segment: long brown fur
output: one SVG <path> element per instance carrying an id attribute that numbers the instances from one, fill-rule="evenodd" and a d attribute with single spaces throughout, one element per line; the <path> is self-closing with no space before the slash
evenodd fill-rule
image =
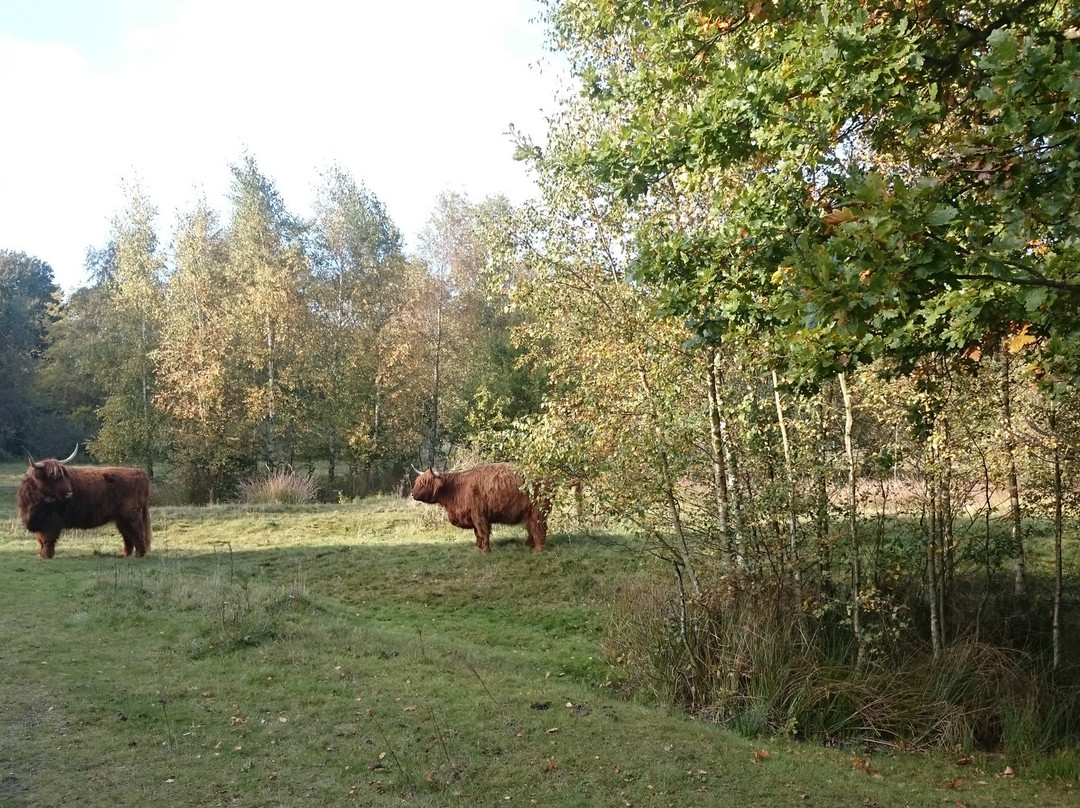
<path id="1" fill-rule="evenodd" d="M 476 545 L 484 554 L 490 551 L 491 524 L 514 524 L 525 523 L 528 535 L 525 545 L 537 553 L 542 552 L 546 542 L 549 501 L 543 497 L 533 499 L 524 491 L 525 479 L 507 464 L 496 463 L 461 471 L 436 473 L 430 469 L 421 473 L 417 478 L 411 492 L 411 497 L 419 502 L 442 505 L 451 524 L 460 528 L 474 530 Z"/>
<path id="2" fill-rule="evenodd" d="M 39 558 L 53 558 L 58 535 L 65 529 L 91 529 L 111 522 L 115 523 L 123 539 L 123 555 L 144 556 L 150 548 L 152 535 L 149 513 L 149 479 L 145 472 L 137 468 L 67 466 L 54 458 L 30 465 L 17 491 L 17 511 L 26 528 L 37 536 Z"/>

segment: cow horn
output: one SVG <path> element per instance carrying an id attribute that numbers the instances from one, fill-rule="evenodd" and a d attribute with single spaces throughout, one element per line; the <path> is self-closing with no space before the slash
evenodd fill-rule
<path id="1" fill-rule="evenodd" d="M 64 459 L 59 461 L 60 465 L 65 465 L 74 459 L 78 453 L 79 446 L 77 442 L 74 450 L 71 455 Z"/>
<path id="2" fill-rule="evenodd" d="M 430 469 L 434 477 L 439 477 L 441 476 L 439 472 L 432 467 L 431 469 Z"/>
<path id="3" fill-rule="evenodd" d="M 28 451 L 27 454 L 30 466 L 36 468 L 43 468 L 44 464 L 43 461 L 35 461 L 32 455 Z"/>
<path id="4" fill-rule="evenodd" d="M 414 473 L 419 476 L 423 473 L 423 472 L 414 465 L 411 467 Z"/>

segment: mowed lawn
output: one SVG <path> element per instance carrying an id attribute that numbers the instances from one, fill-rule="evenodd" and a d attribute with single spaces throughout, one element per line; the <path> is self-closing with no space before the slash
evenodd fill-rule
<path id="1" fill-rule="evenodd" d="M 526 552 L 522 528 L 496 528 L 491 555 L 477 553 L 471 533 L 443 525 L 438 509 L 401 500 L 375 499 L 352 505 L 279 508 L 153 508 L 154 544 L 145 560 L 120 559 L 120 537 L 112 528 L 62 535 L 52 562 L 37 560 L 35 543 L 14 516 L 14 490 L 22 469 L 0 468 L 0 806 L 316 806 L 345 805 L 696 806 L 1071 806 L 1080 804 L 1077 782 L 1042 774 L 1038 763 L 977 754 L 964 766 L 960 754 L 874 754 L 768 738 L 746 739 L 621 690 L 621 672 L 603 652 L 613 593 L 629 577 L 658 575 L 663 569 L 638 543 L 624 536 L 553 533 L 544 555 Z"/>

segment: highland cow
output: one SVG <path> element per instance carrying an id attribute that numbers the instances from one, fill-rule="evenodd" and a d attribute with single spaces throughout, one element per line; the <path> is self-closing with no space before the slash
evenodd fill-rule
<path id="1" fill-rule="evenodd" d="M 440 472 L 430 469 L 419 474 L 412 489 L 411 497 L 419 502 L 442 505 L 451 524 L 460 528 L 474 530 L 477 546 L 483 554 L 490 551 L 491 524 L 514 524 L 525 523 L 528 535 L 525 545 L 537 553 L 542 552 L 545 546 L 547 529 L 547 513 L 551 505 L 546 497 L 532 498 L 525 489 L 525 479 L 507 464 L 497 463 L 457 472 Z"/>
<path id="2" fill-rule="evenodd" d="M 54 556 L 57 539 L 63 530 L 96 528 L 110 522 L 114 522 L 123 539 L 123 556 L 144 556 L 151 544 L 151 527 L 149 513 L 149 478 L 141 469 L 121 467 L 85 467 L 68 465 L 78 452 L 78 445 L 71 456 L 63 460 L 50 459 L 35 461 L 30 457 L 30 465 L 17 492 L 17 512 L 28 531 L 37 535 L 38 557 L 48 559 Z"/>

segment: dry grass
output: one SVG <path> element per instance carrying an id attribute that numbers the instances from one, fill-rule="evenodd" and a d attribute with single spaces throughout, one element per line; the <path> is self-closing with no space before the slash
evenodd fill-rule
<path id="1" fill-rule="evenodd" d="M 311 478 L 298 475 L 290 469 L 279 469 L 264 476 L 243 482 L 238 488 L 237 497 L 240 502 L 247 505 L 268 504 L 308 504 L 317 501 L 318 490 Z"/>

